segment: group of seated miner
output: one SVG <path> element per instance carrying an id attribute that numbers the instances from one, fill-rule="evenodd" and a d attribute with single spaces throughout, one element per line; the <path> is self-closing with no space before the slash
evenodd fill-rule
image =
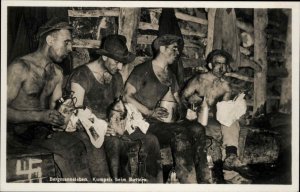
<path id="1" fill-rule="evenodd" d="M 226 153 L 219 159 L 213 161 L 216 165 L 221 163 L 221 168 L 215 170 L 220 172 L 224 169 L 235 170 L 247 169 L 247 165 L 240 161 L 238 155 L 239 123 L 235 122 L 229 127 L 220 124 L 214 118 L 210 118 L 207 126 L 202 125 L 195 119 L 187 119 L 183 112 L 188 109 L 193 110 L 196 103 L 206 102 L 210 110 L 214 111 L 217 101 L 232 99 L 230 84 L 223 77 L 230 67 L 231 57 L 228 53 L 222 50 L 213 50 L 207 57 L 208 72 L 197 75 L 188 81 L 184 87 L 180 89 L 175 74 L 169 68 L 180 55 L 178 46 L 183 42 L 182 37 L 167 34 L 157 37 L 153 43 L 154 57 L 150 60 L 136 66 L 124 83 L 120 72 L 123 66 L 134 61 L 135 55 L 128 51 L 125 37 L 121 35 L 109 35 L 102 40 L 102 44 L 98 50 L 99 58 L 74 69 L 67 82 L 67 87 L 76 99 L 76 107 L 88 107 L 97 118 L 104 120 L 108 123 L 103 144 L 100 148 L 96 148 L 91 142 L 84 128 L 71 132 L 52 128 L 58 128 L 65 124 L 64 116 L 56 108 L 57 101 L 63 96 L 63 71 L 57 64 L 62 62 L 72 50 L 72 28 L 68 23 L 53 18 L 38 30 L 39 45 L 36 51 L 16 59 L 8 66 L 7 76 L 8 80 L 7 111 L 7 138 L 8 147 L 29 146 L 39 146 L 54 154 L 54 160 L 64 178 L 72 178 L 76 177 L 87 178 L 89 182 L 93 182 L 91 178 L 112 178 L 113 182 L 117 178 L 128 178 L 128 151 L 133 141 L 137 140 L 141 142 L 145 157 L 145 177 L 149 183 L 163 183 L 163 175 L 160 150 L 163 146 L 170 146 L 175 164 L 174 170 L 180 183 L 207 183 L 205 176 L 205 170 L 207 166 L 207 157 L 204 149 L 206 144 L 206 135 L 210 135 L 222 143 Z M 107 111 L 118 97 L 124 104 L 130 104 L 138 110 L 149 125 L 146 134 L 140 131 L 133 138 L 125 131 L 116 131 L 127 118 L 110 119 Z M 176 119 L 170 123 L 162 120 L 170 115 L 167 109 L 159 105 L 162 99 L 170 91 L 176 103 Z M 218 182 L 222 183 L 222 176 Z"/>

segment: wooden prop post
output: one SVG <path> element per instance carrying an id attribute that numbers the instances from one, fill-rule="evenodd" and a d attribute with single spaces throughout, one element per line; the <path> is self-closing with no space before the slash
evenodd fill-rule
<path id="1" fill-rule="evenodd" d="M 288 18 L 287 33 L 286 39 L 285 56 L 285 68 L 286 68 L 288 72 L 288 76 L 287 77 L 282 79 L 281 93 L 280 102 L 280 107 L 279 111 L 285 113 L 291 113 L 291 102 L 292 78 L 292 59 L 291 40 L 292 42 L 291 33 L 291 15 L 290 11 L 287 11 Z"/>
<path id="2" fill-rule="evenodd" d="M 118 33 L 125 36 L 127 40 L 127 46 L 129 50 L 130 51 L 134 53 L 136 52 L 135 48 L 137 44 L 137 29 L 139 24 L 140 14 L 140 8 L 120 8 L 119 23 L 119 28 Z M 134 67 L 133 63 L 125 65 L 124 64 L 121 74 L 123 78 L 123 82 L 125 82 L 130 74 Z"/>
<path id="3" fill-rule="evenodd" d="M 267 90 L 266 92 L 267 86 L 267 48 L 266 35 L 264 31 L 267 26 L 268 22 L 268 16 L 267 9 L 254 9 L 254 38 L 255 36 L 254 43 L 254 60 L 259 63 L 261 64 L 262 69 L 260 72 L 256 72 L 254 76 L 254 106 L 253 110 L 254 114 L 258 111 L 257 110 L 264 106 L 265 103 L 267 98 Z"/>

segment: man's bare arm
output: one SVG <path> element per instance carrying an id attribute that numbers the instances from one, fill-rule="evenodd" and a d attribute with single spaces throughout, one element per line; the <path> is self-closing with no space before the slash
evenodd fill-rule
<path id="1" fill-rule="evenodd" d="M 225 93 L 223 97 L 223 101 L 227 101 L 231 99 L 232 91 L 230 86 L 229 83 L 226 82 L 224 85 L 225 91 Z"/>
<path id="2" fill-rule="evenodd" d="M 136 89 L 133 85 L 128 82 L 127 82 L 125 86 L 124 93 L 124 97 L 125 101 L 132 104 L 137 107 L 138 110 L 143 114 L 147 116 L 150 116 L 153 112 L 145 106 L 139 102 L 134 98 L 134 96 L 136 93 Z"/>
<path id="3" fill-rule="evenodd" d="M 127 82 L 125 86 L 124 95 L 125 101 L 132 104 L 136 106 L 139 111 L 146 116 L 155 118 L 159 120 L 161 120 L 161 118 L 164 118 L 168 116 L 168 113 L 166 109 L 161 107 L 157 107 L 154 109 L 149 109 L 134 98 L 134 96 L 136 93 L 136 88 L 131 84 Z"/>
<path id="4" fill-rule="evenodd" d="M 181 96 L 181 100 L 184 105 L 187 106 L 188 103 L 195 103 L 200 102 L 202 101 L 202 97 L 200 97 L 199 92 L 199 87 L 200 83 L 199 80 L 199 76 L 197 76 L 190 80 L 187 85 L 184 89 Z"/>
<path id="5" fill-rule="evenodd" d="M 48 123 L 54 125 L 61 125 L 61 119 L 59 118 L 59 114 L 57 111 L 51 110 L 23 110 L 15 109 L 17 108 L 11 106 L 12 103 L 19 93 L 20 89 L 22 88 L 22 84 L 26 81 L 28 70 L 27 66 L 22 62 L 17 62 L 8 66 L 7 77 L 7 118 L 8 122 L 15 123 L 37 122 L 41 122 Z"/>

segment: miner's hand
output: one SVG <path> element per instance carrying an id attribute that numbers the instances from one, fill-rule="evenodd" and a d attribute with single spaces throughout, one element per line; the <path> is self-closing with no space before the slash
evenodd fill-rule
<path id="1" fill-rule="evenodd" d="M 42 111 L 41 116 L 41 121 L 45 123 L 53 125 L 58 127 L 64 125 L 65 121 L 64 123 L 64 116 L 62 114 L 55 110 L 44 110 L 46 111 Z"/>
<path id="2" fill-rule="evenodd" d="M 162 121 L 162 118 L 167 118 L 169 114 L 167 110 L 168 109 L 166 109 L 162 107 L 158 107 L 154 109 L 151 115 L 151 117 L 152 117 L 161 121 Z"/>

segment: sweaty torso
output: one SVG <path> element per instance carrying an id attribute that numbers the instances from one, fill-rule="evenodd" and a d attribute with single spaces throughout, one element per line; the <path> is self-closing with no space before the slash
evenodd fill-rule
<path id="1" fill-rule="evenodd" d="M 56 86 L 62 78 L 62 74 L 61 70 L 58 66 L 53 63 L 49 63 L 45 68 L 40 66 L 39 63 L 40 60 L 31 54 L 30 54 L 18 59 L 17 62 L 23 64 L 24 66 L 25 79 L 22 84 L 17 95 L 14 100 L 10 104 L 10 106 L 16 109 L 26 110 L 27 109 L 45 109 L 49 108 L 49 100 Z"/>
<path id="2" fill-rule="evenodd" d="M 193 85 L 196 87 L 196 93 L 200 96 L 205 96 L 208 104 L 211 106 L 213 106 L 217 101 L 222 100 L 222 98 L 226 93 L 230 91 L 229 84 L 228 82 L 223 79 L 220 79 L 216 77 L 210 73 L 205 73 L 207 74 L 201 74 L 201 75 L 197 77 L 197 85 Z"/>

